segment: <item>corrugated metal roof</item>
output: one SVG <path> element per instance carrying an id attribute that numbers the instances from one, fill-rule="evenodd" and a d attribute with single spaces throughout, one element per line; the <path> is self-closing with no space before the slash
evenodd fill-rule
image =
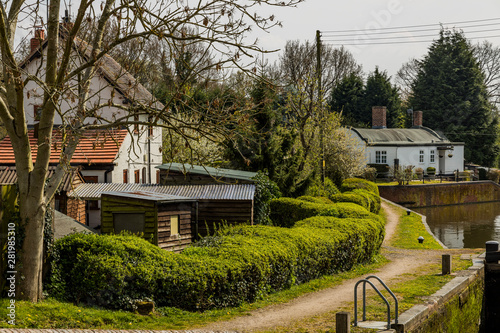
<path id="1" fill-rule="evenodd" d="M 351 129 L 354 131 L 365 141 L 369 144 L 427 144 L 431 143 L 438 144 L 450 144 L 452 143 L 444 136 L 426 127 L 421 127 L 419 128 L 390 128 L 378 129 L 356 128 Z"/>
<path id="2" fill-rule="evenodd" d="M 154 201 L 161 201 L 159 202 L 166 201 L 170 202 L 179 201 L 195 201 L 196 199 L 186 197 L 178 196 L 167 194 L 148 191 L 134 191 L 130 192 L 105 192 L 100 195 L 109 195 L 122 197 L 138 199 Z"/>
<path id="3" fill-rule="evenodd" d="M 103 131 L 93 130 L 84 132 L 80 140 L 71 160 L 71 164 L 108 164 L 113 163 L 128 132 L 125 128 L 124 130 L 117 130 Z M 0 162 L 4 164 L 15 164 L 15 157 L 11 141 L 9 135 L 0 142 Z M 55 164 L 59 162 L 61 151 L 62 134 L 57 128 L 53 132 L 50 163 Z M 32 151 L 33 161 L 35 161 L 37 152 L 38 143 L 38 139 L 34 137 L 34 129 L 28 131 L 28 135 Z"/>
<path id="4" fill-rule="evenodd" d="M 96 200 L 100 199 L 102 193 L 109 192 L 125 192 L 144 191 L 167 194 L 201 200 L 205 199 L 218 200 L 253 200 L 255 193 L 255 185 L 251 184 L 214 184 L 192 185 L 168 185 L 150 184 L 96 183 L 82 184 L 68 195 L 70 197 L 76 197 L 87 200 Z"/>
<path id="5" fill-rule="evenodd" d="M 61 183 L 59 187 L 59 191 L 64 191 L 68 192 L 72 190 L 74 186 L 78 186 L 80 184 L 84 182 L 83 178 L 77 169 L 72 169 L 65 173 L 62 179 Z M 17 182 L 17 172 L 15 166 L 0 166 L 0 184 L 13 184 Z M 49 166 L 46 176 L 48 180 L 52 176 L 57 168 L 54 166 Z"/>
<path id="6" fill-rule="evenodd" d="M 202 166 L 188 164 L 176 163 L 168 163 L 156 167 L 163 170 L 170 170 L 175 172 L 179 172 L 184 174 L 191 173 L 203 175 L 207 175 L 216 178 L 231 178 L 244 180 L 251 181 L 253 177 L 255 177 L 257 173 L 256 172 L 252 172 L 230 169 L 217 168 Z"/>

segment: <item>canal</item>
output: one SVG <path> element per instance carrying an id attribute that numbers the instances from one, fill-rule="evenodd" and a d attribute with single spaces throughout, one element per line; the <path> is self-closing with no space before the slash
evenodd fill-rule
<path id="1" fill-rule="evenodd" d="M 486 241 L 491 240 L 500 241 L 500 202 L 486 203 L 468 204 L 421 208 L 411 208 L 415 211 L 427 217 L 427 223 L 434 234 L 437 237 L 449 248 L 483 248 Z"/>

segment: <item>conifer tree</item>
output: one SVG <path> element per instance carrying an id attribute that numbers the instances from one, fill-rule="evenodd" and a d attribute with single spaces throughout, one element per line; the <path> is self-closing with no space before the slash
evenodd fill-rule
<path id="1" fill-rule="evenodd" d="M 460 31 L 441 30 L 439 39 L 430 46 L 428 54 L 419 63 L 419 69 L 416 79 L 413 84 L 413 93 L 410 102 L 413 109 L 423 111 L 423 125 L 442 131 L 451 141 L 460 142 L 465 142 L 465 160 L 487 166 L 492 166 L 499 151 L 497 140 L 499 132 L 497 116 L 492 105 L 489 101 L 483 75 L 474 56 L 472 47 Z"/>

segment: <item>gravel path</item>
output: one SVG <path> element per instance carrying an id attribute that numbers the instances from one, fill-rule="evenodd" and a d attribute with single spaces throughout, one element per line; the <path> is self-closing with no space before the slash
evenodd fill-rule
<path id="1" fill-rule="evenodd" d="M 249 312 L 248 316 L 243 316 L 227 321 L 212 323 L 201 329 L 205 330 L 249 332 L 267 330 L 271 330 L 275 327 L 287 326 L 293 322 L 336 310 L 353 301 L 354 284 L 364 277 L 344 281 L 341 285 L 331 288 L 307 294 L 297 298 L 287 303 L 275 305 Z M 382 208 L 387 212 L 386 236 L 383 246 L 384 254 L 391 262 L 381 268 L 376 274 L 389 285 L 397 281 L 400 275 L 417 271 L 419 267 L 433 263 L 441 263 L 441 254 L 450 253 L 472 253 L 470 249 L 452 250 L 405 250 L 393 248 L 387 245 L 396 230 L 399 218 L 397 211 L 389 204 L 382 202 Z"/>

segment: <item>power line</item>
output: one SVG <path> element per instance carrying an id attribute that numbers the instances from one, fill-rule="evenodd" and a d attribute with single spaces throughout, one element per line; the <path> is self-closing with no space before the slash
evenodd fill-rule
<path id="1" fill-rule="evenodd" d="M 434 34 L 424 34 L 426 35 L 406 36 L 397 36 L 379 37 L 375 37 L 365 36 L 367 37 L 371 40 L 375 40 L 396 39 L 405 39 L 416 38 L 433 37 L 436 35 Z M 500 31 L 500 27 L 499 29 L 489 29 L 483 30 L 471 31 L 465 32 L 468 33 L 476 33 L 491 32 L 495 32 Z M 355 38 L 345 39 L 337 39 L 325 38 L 324 41 L 337 42 L 351 41 Z M 360 37 L 363 35 L 359 35 L 356 37 Z"/>
<path id="2" fill-rule="evenodd" d="M 401 31 L 385 32 L 380 32 L 381 29 L 377 29 L 377 31 L 364 30 L 360 30 L 357 32 L 361 32 L 365 35 L 380 35 L 395 34 L 410 33 L 419 32 L 434 31 L 439 30 L 436 28 L 432 28 L 430 29 L 406 30 Z M 335 34 L 323 33 L 322 36 L 327 38 L 330 37 L 341 37 L 358 36 L 359 34 L 360 33 L 342 34 Z M 467 28 L 479 27 L 490 26 L 500 25 L 500 21 L 496 23 L 481 24 L 475 25 L 463 26 L 459 27 L 460 29 Z"/>
<path id="3" fill-rule="evenodd" d="M 405 26 L 391 27 L 381 28 L 377 30 L 389 30 L 402 29 L 417 28 L 424 27 L 437 26 L 455 24 L 475 23 L 478 22 L 485 22 L 497 20 L 500 20 L 500 18 L 492 18 L 490 19 L 473 20 L 469 21 L 460 21 L 456 22 L 440 23 L 431 24 L 419 25 Z M 352 30 L 336 30 L 322 31 L 322 33 L 336 33 L 357 32 L 361 32 L 366 30 L 360 29 L 354 29 Z"/>

